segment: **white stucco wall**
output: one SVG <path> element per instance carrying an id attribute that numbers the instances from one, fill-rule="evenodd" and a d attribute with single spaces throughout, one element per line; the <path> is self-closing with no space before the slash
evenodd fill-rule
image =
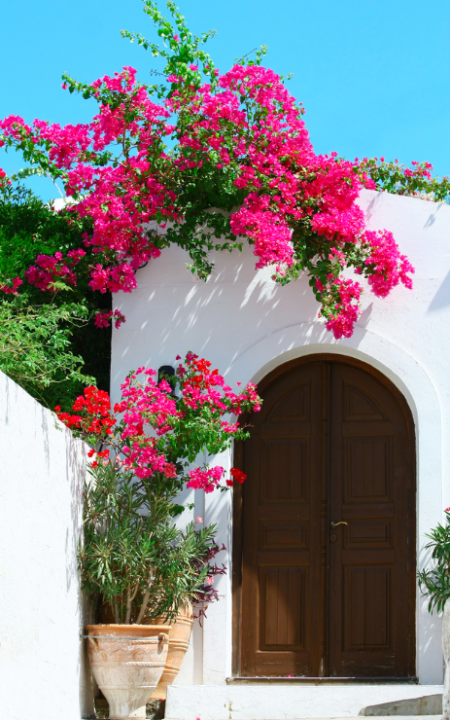
<path id="1" fill-rule="evenodd" d="M 402 251 L 408 255 L 416 270 L 412 292 L 398 286 L 386 300 L 377 299 L 368 289 L 362 297 L 362 313 L 352 338 L 336 341 L 317 316 L 319 308 L 305 276 L 283 288 L 270 281 L 271 269 L 254 270 L 255 259 L 248 245 L 240 252 L 215 254 L 215 270 L 206 283 L 197 280 L 184 268 L 189 257 L 176 246 L 163 251 L 162 256 L 137 273 L 138 289 L 131 294 L 120 293 L 114 304 L 127 316 L 126 324 L 113 333 L 112 394 L 117 401 L 121 382 L 129 370 L 144 364 L 157 369 L 162 364 L 176 365 L 175 356 L 191 350 L 206 357 L 225 374 L 228 383 L 258 381 L 276 366 L 293 358 L 324 351 L 358 358 L 382 371 L 402 392 L 410 405 L 416 428 L 417 451 L 418 565 L 424 564 L 425 533 L 442 518 L 442 509 L 450 504 L 450 444 L 442 441 L 450 436 L 450 380 L 448 371 L 450 355 L 450 206 L 364 190 L 360 199 L 370 229 L 386 228 L 392 231 Z M 231 672 L 231 555 L 224 560 L 230 572 L 219 580 L 219 590 L 225 597 L 210 607 L 204 629 L 196 635 L 178 682 L 222 686 Z M 440 619 L 426 611 L 426 602 L 417 594 L 417 674 L 422 684 L 442 683 Z M 231 550 L 232 532 L 231 493 L 196 497 L 195 514 L 203 514 L 206 522 L 219 522 L 220 540 Z"/>
<path id="2" fill-rule="evenodd" d="M 76 552 L 81 525 L 82 496 L 86 461 L 85 449 L 49 410 L 45 409 L 0 371 L 0 717 L 9 720 L 77 720 L 93 716 L 90 681 L 86 669 L 81 635 L 84 622 L 77 570 Z"/>

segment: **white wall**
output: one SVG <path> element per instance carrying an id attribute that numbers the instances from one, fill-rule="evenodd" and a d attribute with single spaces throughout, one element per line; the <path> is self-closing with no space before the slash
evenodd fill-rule
<path id="1" fill-rule="evenodd" d="M 6 720 L 75 720 L 92 716 L 93 711 L 90 684 L 85 667 L 81 635 L 84 622 L 77 572 L 76 552 L 81 525 L 82 496 L 86 462 L 85 447 L 81 441 L 77 441 L 49 410 L 45 409 L 16 384 L 0 372 L 0 454 L 1 462 L 0 485 L 0 716 Z"/>
<path id="2" fill-rule="evenodd" d="M 450 407 L 450 206 L 364 190 L 360 200 L 370 229 L 386 228 L 392 231 L 403 252 L 407 254 L 416 268 L 413 292 L 398 286 L 385 301 L 365 291 L 362 302 L 363 311 L 352 338 L 336 341 L 317 316 L 319 308 L 305 276 L 287 286 L 279 287 L 270 280 L 271 268 L 254 271 L 255 259 L 248 245 L 240 252 L 215 254 L 216 269 L 206 283 L 197 280 L 184 268 L 189 257 L 176 246 L 163 251 L 162 256 L 137 273 L 138 289 L 131 294 L 120 293 L 114 303 L 128 319 L 124 326 L 113 332 L 112 391 L 114 400 L 118 400 L 121 382 L 129 370 L 144 365 L 156 368 L 164 364 L 175 365 L 175 356 L 191 350 L 206 357 L 225 374 L 228 383 L 258 381 L 273 368 L 290 359 L 317 352 L 334 352 L 361 359 L 379 369 L 402 391 L 410 406 L 416 426 L 418 475 L 418 564 L 424 564 L 425 533 L 442 519 L 442 509 L 450 504 Z M 185 683 L 224 684 L 231 671 L 231 555 L 224 560 L 229 569 L 228 577 L 219 579 L 219 589 L 226 597 L 210 608 L 202 637 L 198 633 L 179 681 Z M 417 594 L 417 673 L 422 684 L 442 683 L 440 619 L 427 613 L 426 602 Z M 219 521 L 220 538 L 231 551 L 232 530 L 231 493 L 196 498 L 197 506 L 205 502 L 205 521 Z"/>

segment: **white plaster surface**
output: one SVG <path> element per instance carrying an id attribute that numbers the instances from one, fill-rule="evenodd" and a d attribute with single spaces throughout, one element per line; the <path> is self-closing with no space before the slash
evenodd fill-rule
<path id="1" fill-rule="evenodd" d="M 81 633 L 84 624 L 77 570 L 76 552 L 81 526 L 82 495 L 86 461 L 84 445 L 73 438 L 71 432 L 60 423 L 54 414 L 40 405 L 16 384 L 0 372 L 0 448 L 1 466 L 0 479 L 0 717 L 4 720 L 72 720 L 92 716 L 93 710 L 90 683 L 86 671 Z"/>
<path id="2" fill-rule="evenodd" d="M 419 686 L 415 685 L 376 685 L 350 684 L 317 686 L 313 685 L 271 685 L 217 686 L 213 692 L 206 685 L 185 687 L 175 685 L 168 688 L 165 716 L 167 720 L 248 720 L 299 720 L 301 718 L 345 718 L 361 715 L 365 707 L 383 702 L 395 701 L 442 693 L 442 685 Z"/>
<path id="3" fill-rule="evenodd" d="M 271 268 L 255 271 L 255 258 L 246 244 L 242 253 L 214 253 L 215 269 L 206 283 L 197 280 L 186 270 L 187 254 L 176 246 L 166 249 L 159 258 L 137 273 L 138 289 L 132 293 L 115 295 L 115 305 L 128 319 L 119 330 L 113 330 L 112 394 L 115 401 L 120 395 L 120 384 L 130 369 L 145 365 L 156 368 L 163 364 L 176 365 L 175 357 L 191 350 L 206 357 L 225 374 L 228 383 L 259 381 L 276 366 L 294 358 L 324 351 L 360 359 L 382 371 L 400 390 L 409 404 L 415 422 L 417 461 L 417 555 L 419 568 L 427 562 L 425 534 L 443 518 L 443 509 L 450 504 L 450 444 L 444 440 L 450 436 L 450 334 L 447 329 L 450 321 L 450 206 L 365 190 L 359 198 L 370 229 L 386 228 L 392 231 L 400 247 L 416 268 L 413 291 L 398 286 L 386 300 L 376 298 L 367 287 L 362 299 L 362 312 L 352 338 L 336 341 L 317 316 L 319 308 L 305 276 L 283 288 L 270 281 Z M 227 557 L 220 560 L 228 566 L 228 575 L 217 580 L 222 600 L 210 606 L 201 637 L 199 629 L 177 683 L 208 686 L 203 692 L 215 702 L 221 693 L 236 692 L 225 687 L 226 678 L 231 675 L 231 556 L 232 534 L 231 493 L 206 496 L 204 500 L 204 521 L 219 523 L 219 540 L 228 547 Z M 422 685 L 442 684 L 443 672 L 440 617 L 427 613 L 426 603 L 417 589 L 417 674 Z M 201 500 L 196 498 L 196 509 L 185 517 L 196 517 Z M 220 462 L 228 468 L 232 457 Z"/>

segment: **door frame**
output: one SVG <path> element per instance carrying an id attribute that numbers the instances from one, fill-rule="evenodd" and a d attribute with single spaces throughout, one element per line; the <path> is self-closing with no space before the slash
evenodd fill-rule
<path id="1" fill-rule="evenodd" d="M 408 530 L 414 549 L 414 557 L 412 558 L 409 582 L 409 596 L 411 600 L 409 610 L 409 621 L 412 632 L 410 647 L 412 665 L 417 673 L 416 630 L 416 571 L 417 553 L 416 548 L 417 526 L 417 477 L 415 424 L 411 410 L 404 396 L 389 378 L 368 363 L 352 357 L 334 353 L 313 353 L 281 364 L 271 371 L 258 383 L 257 388 L 259 392 L 263 391 L 277 378 L 295 367 L 316 362 L 327 362 L 344 364 L 358 368 L 373 376 L 389 390 L 397 401 L 403 413 L 410 443 L 409 463 L 413 474 L 412 479 L 414 490 L 414 506 Z M 242 601 L 243 527 L 243 486 L 236 483 L 233 487 L 233 532 L 232 572 L 232 677 L 241 677 L 241 623 Z M 242 468 L 244 457 L 244 441 L 234 441 L 234 465 Z M 249 414 L 245 414 L 240 418 L 244 423 L 250 418 Z M 310 681 L 311 677 L 304 680 Z"/>

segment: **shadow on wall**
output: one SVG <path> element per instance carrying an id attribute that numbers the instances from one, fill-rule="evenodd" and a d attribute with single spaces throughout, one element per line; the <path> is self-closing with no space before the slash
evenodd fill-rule
<path id="1" fill-rule="evenodd" d="M 80 453 L 80 441 L 76 441 L 71 432 L 65 429 L 66 457 L 66 479 L 70 487 L 70 502 L 71 530 L 67 529 L 66 534 L 66 588 L 68 593 L 74 581 L 79 588 L 80 579 L 79 575 L 77 557 L 79 543 L 82 538 L 82 514 L 84 490 L 84 485 L 80 479 L 85 477 L 86 471 L 86 459 L 84 453 Z M 86 641 L 83 637 L 84 633 L 84 625 L 91 621 L 89 603 L 84 594 L 78 591 L 78 614 L 82 621 L 80 629 L 80 645 L 78 657 L 78 669 L 80 700 L 80 706 L 84 711 L 84 718 L 95 717 L 94 704 L 94 696 L 97 689 L 90 672 Z"/>
<path id="2" fill-rule="evenodd" d="M 238 357 L 252 345 L 282 329 L 317 320 L 319 306 L 305 276 L 283 287 L 272 281 L 270 267 L 254 272 L 255 259 L 248 247 L 240 254 L 231 255 L 215 253 L 216 266 L 206 282 L 195 280 L 185 269 L 186 254 L 172 246 L 167 253 L 138 274 L 139 289 L 130 297 L 122 297 L 127 323 L 114 335 L 115 373 L 120 369 L 121 378 L 117 376 L 113 382 L 122 381 L 126 372 L 138 364 L 149 364 L 153 367 L 159 358 L 165 358 L 164 362 L 174 362 L 176 353 L 182 354 L 189 349 L 203 354 L 223 371 Z M 322 323 L 315 323 L 320 327 L 324 342 L 334 340 Z M 366 322 L 371 309 L 367 309 L 362 322 Z"/>
<path id="3" fill-rule="evenodd" d="M 450 271 L 449 271 L 443 281 L 429 306 L 427 312 L 430 313 L 439 311 L 450 306 Z"/>

